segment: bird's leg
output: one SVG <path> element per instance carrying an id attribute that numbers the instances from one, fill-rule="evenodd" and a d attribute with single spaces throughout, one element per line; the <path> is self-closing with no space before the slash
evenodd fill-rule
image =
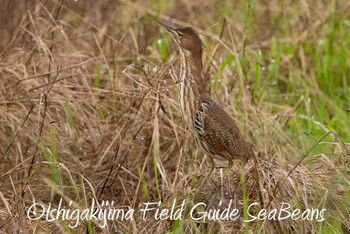
<path id="1" fill-rule="evenodd" d="M 203 187 L 206 183 L 209 178 L 214 170 L 215 166 L 214 158 L 213 157 L 209 157 L 211 160 L 211 167 L 210 171 L 206 177 L 200 185 L 195 195 L 195 199 L 197 198 L 201 191 Z"/>
<path id="2" fill-rule="evenodd" d="M 229 172 L 231 169 L 233 165 L 233 161 L 230 159 L 229 159 L 227 168 L 226 168 L 224 172 L 224 176 L 226 176 Z"/>
<path id="3" fill-rule="evenodd" d="M 211 161 L 211 169 L 207 177 L 207 179 L 208 179 L 214 170 L 215 166 L 214 158 L 212 157 L 210 157 Z"/>
<path id="4" fill-rule="evenodd" d="M 215 163 L 213 158 L 211 157 L 210 156 L 211 162 L 211 167 L 210 171 L 202 183 L 200 187 L 202 187 L 207 181 L 211 175 L 214 170 L 215 166 Z"/>

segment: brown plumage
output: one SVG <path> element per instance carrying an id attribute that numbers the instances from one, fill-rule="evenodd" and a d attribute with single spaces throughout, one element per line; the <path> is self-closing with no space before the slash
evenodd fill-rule
<path id="1" fill-rule="evenodd" d="M 197 33 L 191 28 L 173 28 L 157 21 L 161 25 L 166 28 L 179 48 L 180 56 L 180 68 L 178 72 L 172 72 L 173 78 L 179 86 L 179 99 L 180 107 L 184 119 L 195 138 L 197 144 L 202 150 L 206 154 L 211 157 L 223 160 L 228 160 L 231 164 L 233 159 L 240 159 L 244 161 L 253 156 L 252 145 L 242 140 L 238 127 L 229 115 L 216 103 L 211 99 L 206 86 L 203 72 L 202 55 L 202 43 Z"/>
<path id="2" fill-rule="evenodd" d="M 198 124 L 195 120 L 196 137 L 196 142 L 205 153 L 215 158 L 223 160 L 238 159 L 244 161 L 252 156 L 252 149 L 251 144 L 244 142 L 241 138 L 238 127 L 236 125 L 229 115 L 217 104 L 209 98 L 202 103 L 211 103 L 208 108 L 204 111 L 203 126 L 203 130 L 196 128 Z M 200 109 L 196 115 L 199 115 Z"/>

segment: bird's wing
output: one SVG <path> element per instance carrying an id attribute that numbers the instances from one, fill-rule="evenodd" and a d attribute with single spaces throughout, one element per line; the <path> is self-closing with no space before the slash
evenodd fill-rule
<path id="1" fill-rule="evenodd" d="M 247 155 L 246 148 L 246 143 L 241 139 L 238 127 L 232 119 L 219 105 L 212 101 L 210 107 L 206 109 L 206 113 L 203 122 L 203 128 L 205 133 L 203 136 L 204 139 L 209 148 L 215 149 L 215 153 L 222 157 L 229 159 L 241 158 Z"/>

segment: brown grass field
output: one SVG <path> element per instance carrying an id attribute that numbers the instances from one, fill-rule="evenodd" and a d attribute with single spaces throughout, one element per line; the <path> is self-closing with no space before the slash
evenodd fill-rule
<path id="1" fill-rule="evenodd" d="M 0 233 L 265 233 L 350 233 L 350 2 L 346 0 L 285 0 L 183 1 L 150 1 L 108 0 L 99 1 L 67 0 L 3 0 L 0 15 Z M 157 19 L 175 27 L 192 26 L 199 32 L 204 46 L 203 66 L 211 79 L 207 81 L 212 95 L 237 123 L 245 139 L 253 143 L 257 161 L 250 160 L 243 166 L 237 161 L 226 176 L 223 172 L 228 163 L 217 161 L 212 175 L 199 192 L 199 186 L 210 170 L 210 160 L 197 147 L 183 120 L 178 105 L 177 88 L 169 74 L 169 66 L 177 67 L 178 53 L 176 46 L 164 29 L 151 20 Z M 134 210 L 133 220 L 120 218 L 108 221 L 105 227 L 101 227 L 103 222 L 95 219 L 80 220 L 79 225 L 72 227 L 77 221 L 74 217 L 53 212 L 57 219 L 50 221 L 43 215 L 51 203 L 51 209 L 61 206 L 81 213 L 90 207 L 94 198 L 96 209 Z M 283 202 L 302 212 L 309 209 L 325 209 L 323 221 L 303 218 L 278 220 L 266 219 L 244 222 L 263 209 L 280 212 Z M 147 202 L 161 202 L 159 212 L 172 208 L 176 198 L 176 210 L 184 203 L 182 219 L 156 220 L 156 210 L 148 212 L 144 218 L 141 211 Z M 202 212 L 227 208 L 231 200 L 231 209 L 238 209 L 239 218 L 232 220 L 195 220 Z M 197 214 L 192 218 L 189 211 L 201 201 L 208 206 L 196 210 Z M 43 204 L 34 212 L 31 208 L 34 203 Z M 248 212 L 248 206 L 255 202 L 260 203 Z M 108 206 L 103 201 L 115 202 Z"/>

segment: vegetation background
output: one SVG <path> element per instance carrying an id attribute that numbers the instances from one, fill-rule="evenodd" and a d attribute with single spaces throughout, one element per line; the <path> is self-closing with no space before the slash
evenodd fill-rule
<path id="1" fill-rule="evenodd" d="M 136 233 L 145 232 L 154 233 L 249 232 L 350 233 L 350 112 L 350 0 L 293 0 L 175 1 L 149 1 L 109 0 L 97 1 L 67 0 L 23 1 L 2 1 L 0 19 L 0 232 L 49 233 L 105 233 L 109 232 Z M 194 196 L 203 175 L 208 173 L 211 163 L 197 148 L 181 117 L 177 101 L 176 87 L 168 74 L 168 67 L 177 63 L 177 49 L 168 34 L 150 19 L 155 18 L 176 27 L 192 26 L 200 33 L 204 46 L 204 62 L 212 95 L 237 122 L 246 139 L 254 143 L 258 158 L 258 172 L 249 163 L 241 173 L 238 165 L 234 166 L 228 177 L 223 177 L 217 167 L 200 198 L 216 207 L 218 200 L 234 199 L 235 207 L 242 208 L 242 218 L 236 222 L 220 221 L 195 222 L 189 218 L 179 221 L 157 221 L 149 217 L 146 221 L 137 216 L 133 221 L 114 220 L 108 223 L 108 227 L 101 229 L 97 221 L 84 221 L 76 228 L 70 228 L 66 219 L 48 223 L 45 219 L 30 221 L 27 216 L 27 208 L 35 202 L 57 206 L 61 197 L 66 205 L 72 200 L 74 208 L 82 210 L 90 207 L 91 199 L 114 201 L 117 208 L 140 210 L 144 202 L 163 200 L 162 208 L 171 207 L 173 199 L 186 199 L 187 208 L 196 202 Z M 241 219 L 247 215 L 243 208 L 255 201 L 264 202 L 267 209 L 279 208 L 279 202 L 288 202 L 295 208 L 326 208 L 325 221 L 289 220 L 243 223 Z"/>

